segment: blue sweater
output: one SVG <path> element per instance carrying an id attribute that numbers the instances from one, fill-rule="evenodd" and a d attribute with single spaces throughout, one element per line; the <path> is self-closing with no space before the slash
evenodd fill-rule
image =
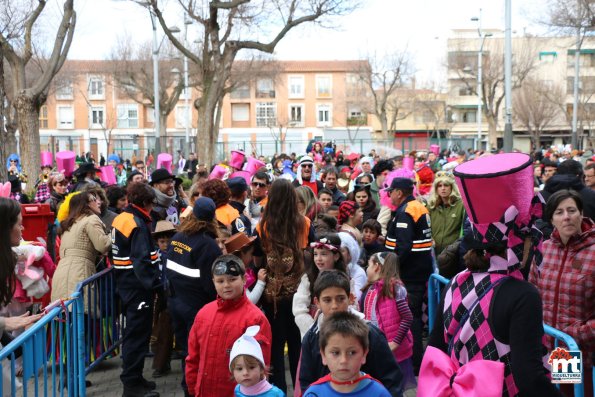
<path id="1" fill-rule="evenodd" d="M 377 397 L 391 397 L 391 395 L 383 385 L 376 381 L 368 379 L 363 379 L 353 392 L 342 393 L 335 390 L 330 386 L 330 382 L 327 382 L 310 386 L 306 391 L 303 397 L 340 397 L 344 396 L 355 397 L 368 397 L 372 396 Z"/>

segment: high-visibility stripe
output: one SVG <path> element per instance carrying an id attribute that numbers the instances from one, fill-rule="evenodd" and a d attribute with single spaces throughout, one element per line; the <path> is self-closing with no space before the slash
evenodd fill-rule
<path id="1" fill-rule="evenodd" d="M 412 248 L 420 249 L 418 248 L 427 248 L 432 247 L 432 243 L 430 240 L 430 242 L 418 244 L 414 244 L 413 243 Z"/>
<path id="2" fill-rule="evenodd" d="M 118 265 L 114 264 L 114 268 L 117 269 L 121 270 L 128 269 L 133 269 L 133 265 L 128 265 L 126 266 L 122 265 Z"/>
<path id="3" fill-rule="evenodd" d="M 126 260 L 130 260 L 130 257 L 121 257 L 113 256 L 113 259 L 115 260 L 119 260 L 123 261 Z"/>
<path id="4" fill-rule="evenodd" d="M 200 276 L 200 269 L 192 269 L 181 265 L 175 262 L 170 259 L 168 259 L 166 268 L 182 275 L 195 278 L 199 278 Z"/>
<path id="5" fill-rule="evenodd" d="M 390 248 L 394 248 L 396 246 L 396 242 L 394 242 L 386 240 L 385 242 L 385 246 L 389 247 Z"/>
<path id="6" fill-rule="evenodd" d="M 431 247 L 427 247 L 429 248 L 413 248 L 412 247 L 411 252 L 430 251 L 431 249 Z"/>
<path id="7" fill-rule="evenodd" d="M 427 239 L 421 240 L 413 240 L 412 243 L 415 244 L 419 244 L 424 243 L 431 242 L 434 240 L 431 238 Z"/>
<path id="8" fill-rule="evenodd" d="M 116 266 L 120 266 L 131 265 L 132 263 L 132 261 L 130 260 L 118 260 L 114 259 L 113 262 L 114 265 Z"/>

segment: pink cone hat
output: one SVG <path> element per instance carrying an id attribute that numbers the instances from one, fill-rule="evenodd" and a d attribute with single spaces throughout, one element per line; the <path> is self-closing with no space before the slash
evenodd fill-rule
<path id="1" fill-rule="evenodd" d="M 403 168 L 410 170 L 413 170 L 414 168 L 414 158 L 410 156 L 404 156 L 402 162 Z"/>
<path id="2" fill-rule="evenodd" d="M 252 175 L 247 171 L 236 171 L 230 175 L 230 178 L 239 177 L 241 177 L 245 179 L 247 184 L 250 185 Z"/>
<path id="3" fill-rule="evenodd" d="M 51 152 L 47 151 L 44 151 L 40 153 L 40 158 L 41 162 L 40 164 L 42 167 L 47 166 L 52 167 L 53 165 L 53 157 Z"/>
<path id="4" fill-rule="evenodd" d="M 172 157 L 171 154 L 167 153 L 160 153 L 157 158 L 157 164 L 156 169 L 162 168 L 166 169 L 171 174 Z"/>
<path id="5" fill-rule="evenodd" d="M 250 175 L 254 175 L 259 169 L 265 166 L 265 163 L 257 159 L 252 157 L 248 157 L 247 159 L 247 163 L 245 167 L 245 169 Z"/>
<path id="6" fill-rule="evenodd" d="M 101 171 L 100 175 L 100 179 L 109 185 L 115 185 L 117 184 L 116 177 L 114 172 L 114 168 L 110 165 L 106 166 L 99 167 Z"/>
<path id="7" fill-rule="evenodd" d="M 58 172 L 63 172 L 65 176 L 70 177 L 72 176 L 75 166 L 75 162 L 76 154 L 71 151 L 62 151 L 56 153 L 56 164 Z"/>
<path id="8" fill-rule="evenodd" d="M 440 147 L 439 145 L 433 144 L 434 145 L 430 145 L 430 151 L 434 153 L 434 154 L 438 156 L 439 155 Z"/>
<path id="9" fill-rule="evenodd" d="M 220 165 L 216 165 L 213 169 L 208 178 L 208 180 L 217 179 L 222 179 L 225 175 L 227 171 L 227 169 L 226 168 Z"/>
<path id="10" fill-rule="evenodd" d="M 231 153 L 231 159 L 229 163 L 230 166 L 235 168 L 238 169 L 242 169 L 243 164 L 246 157 L 245 153 L 241 151 L 237 150 L 232 150 Z"/>

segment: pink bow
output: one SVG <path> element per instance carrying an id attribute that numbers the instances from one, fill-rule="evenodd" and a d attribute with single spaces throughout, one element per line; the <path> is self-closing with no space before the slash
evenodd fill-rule
<path id="1" fill-rule="evenodd" d="M 32 264 L 36 261 L 35 253 L 30 253 L 24 265 L 19 266 L 18 270 L 18 274 L 21 276 L 25 276 L 29 278 L 34 281 L 40 280 L 41 276 L 42 275 L 38 272 L 29 268 L 33 265 Z"/>
<path id="2" fill-rule="evenodd" d="M 417 397 L 498 397 L 502 396 L 504 377 L 504 366 L 502 362 L 486 360 L 476 360 L 459 367 L 458 363 L 454 363 L 449 356 L 442 351 L 432 346 L 428 346 L 421 365 L 417 391 Z"/>

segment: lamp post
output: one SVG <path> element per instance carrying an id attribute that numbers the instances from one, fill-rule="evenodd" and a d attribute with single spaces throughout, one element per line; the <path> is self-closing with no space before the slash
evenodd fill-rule
<path id="1" fill-rule="evenodd" d="M 160 96 L 158 76 L 159 47 L 157 41 L 157 26 L 153 12 L 149 9 L 153 32 L 153 47 L 152 51 L 153 65 L 153 80 L 154 102 L 154 114 L 155 136 L 155 154 L 157 155 L 161 152 L 160 137 Z"/>
<path id="2" fill-rule="evenodd" d="M 483 49 L 486 37 L 492 36 L 492 33 L 484 33 L 481 26 L 482 20 L 482 11 L 480 7 L 479 13 L 479 17 L 472 17 L 470 21 L 474 21 L 478 22 L 478 33 L 480 40 L 480 47 L 478 53 L 478 64 L 477 87 L 478 104 L 477 107 L 477 137 L 475 142 L 474 149 L 477 150 L 481 149 L 482 129 L 482 115 L 483 103 L 482 98 L 483 94 L 482 91 L 483 87 L 482 72 L 482 67 Z"/>
<path id="3" fill-rule="evenodd" d="M 183 64 L 184 72 L 184 82 L 185 104 L 185 118 L 186 122 L 185 129 L 185 149 L 184 151 L 185 157 L 187 160 L 189 156 L 190 146 L 189 138 L 190 132 L 190 126 L 191 122 L 190 115 L 189 98 L 190 94 L 188 78 L 188 57 L 184 54 L 184 60 Z M 192 24 L 192 22 L 185 13 L 184 15 L 184 47 L 187 47 L 187 35 L 188 25 Z"/>

